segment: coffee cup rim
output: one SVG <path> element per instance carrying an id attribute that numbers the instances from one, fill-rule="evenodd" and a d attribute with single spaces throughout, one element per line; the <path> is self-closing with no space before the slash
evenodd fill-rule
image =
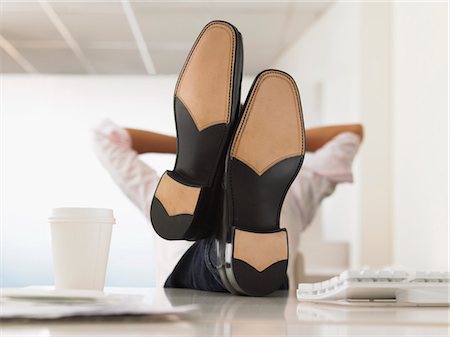
<path id="1" fill-rule="evenodd" d="M 116 224 L 112 209 L 102 208 L 76 207 L 58 207 L 52 209 L 51 214 L 48 219 L 49 223 L 62 222 L 62 223 L 69 222 L 82 222 L 105 223 L 109 223 Z"/>

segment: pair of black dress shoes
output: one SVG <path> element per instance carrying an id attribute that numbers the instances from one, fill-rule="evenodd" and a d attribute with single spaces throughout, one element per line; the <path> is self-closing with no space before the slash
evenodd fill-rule
<path id="1" fill-rule="evenodd" d="M 226 288 L 232 293 L 260 296 L 268 294 L 278 289 L 285 278 L 288 261 L 288 240 L 286 230 L 279 227 L 280 212 L 287 191 L 301 168 L 305 151 L 305 135 L 301 104 L 298 89 L 292 77 L 280 70 L 265 70 L 256 76 L 244 105 L 239 104 L 243 66 L 243 47 L 241 34 L 233 25 L 222 21 L 212 21 L 202 30 L 190 52 L 179 77 L 175 90 L 174 104 L 177 133 L 177 157 L 174 170 L 164 173 L 156 190 L 151 209 L 151 218 L 154 229 L 162 237 L 169 240 L 196 240 L 216 235 L 219 273 Z"/>

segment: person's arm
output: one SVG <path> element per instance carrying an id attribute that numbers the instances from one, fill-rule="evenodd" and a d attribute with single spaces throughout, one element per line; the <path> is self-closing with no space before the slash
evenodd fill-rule
<path id="1" fill-rule="evenodd" d="M 342 133 L 347 132 L 353 133 L 359 136 L 361 142 L 363 138 L 363 129 L 362 125 L 358 124 L 349 124 L 345 125 L 327 126 L 324 127 L 310 128 L 306 130 L 306 152 L 314 152 L 323 146 L 336 136 Z"/>
<path id="2" fill-rule="evenodd" d="M 132 148 L 130 135 L 126 130 L 109 120 L 103 120 L 91 129 L 92 137 L 92 144 L 94 151 L 103 167 L 107 170 L 114 181 L 128 197 L 141 211 L 149 222 L 150 207 L 156 187 L 160 178 L 155 169 L 145 162 L 140 159 L 137 152 Z"/>
<path id="3" fill-rule="evenodd" d="M 126 130 L 130 136 L 132 148 L 139 154 L 146 153 L 176 153 L 176 138 L 172 136 L 168 136 L 148 131 L 128 128 L 124 130 Z"/>

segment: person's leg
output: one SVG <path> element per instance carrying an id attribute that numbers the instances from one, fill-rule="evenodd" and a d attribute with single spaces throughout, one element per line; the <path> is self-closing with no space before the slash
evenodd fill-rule
<path id="1" fill-rule="evenodd" d="M 169 288 L 187 288 L 210 291 L 222 292 L 226 292 L 226 291 L 217 273 L 215 265 L 215 255 L 210 253 L 214 249 L 215 241 L 213 238 L 208 238 L 202 240 L 196 241 L 194 245 L 189 248 L 179 261 L 165 283 L 164 287 Z"/>
<path id="2" fill-rule="evenodd" d="M 209 291 L 220 292 L 228 292 L 224 286 L 217 270 L 217 264 L 216 241 L 214 237 L 196 241 L 182 257 L 165 283 L 164 288 L 186 288 Z M 289 282 L 286 274 L 285 280 L 281 285 L 280 290 L 287 290 Z"/>

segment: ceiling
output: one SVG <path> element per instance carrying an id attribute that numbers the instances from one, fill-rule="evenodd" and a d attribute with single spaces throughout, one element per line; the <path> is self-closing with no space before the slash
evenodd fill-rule
<path id="1" fill-rule="evenodd" d="M 281 52 L 295 40 L 328 6 L 331 2 L 259 1 L 242 2 L 190 1 L 93 1 L 18 1 L 2 0 L 0 4 L 1 15 L 0 34 L 0 73 L 106 74 L 175 74 L 179 72 L 194 40 L 205 24 L 214 19 L 226 20 L 235 25 L 243 34 L 245 59 L 244 73 L 252 75 L 270 66 Z"/>

